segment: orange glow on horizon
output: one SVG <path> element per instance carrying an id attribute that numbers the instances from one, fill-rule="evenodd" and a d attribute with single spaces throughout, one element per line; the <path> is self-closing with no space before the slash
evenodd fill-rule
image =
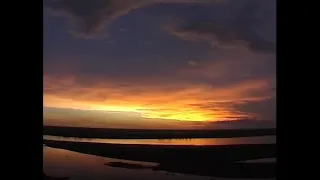
<path id="1" fill-rule="evenodd" d="M 186 108 L 179 108 L 179 104 L 174 107 L 179 111 L 175 111 L 170 109 L 163 111 L 156 111 L 157 108 L 161 109 L 162 107 L 158 105 L 155 105 L 151 107 L 134 105 L 129 105 L 131 104 L 125 105 L 119 106 L 121 105 L 104 105 L 99 103 L 78 101 L 70 99 L 62 99 L 53 97 L 49 95 L 44 97 L 45 101 L 44 106 L 48 107 L 69 108 L 81 110 L 89 110 L 106 111 L 129 112 L 133 112 L 140 113 L 141 117 L 150 118 L 155 119 L 153 118 L 166 119 L 174 120 L 191 121 L 213 121 L 217 118 L 213 115 L 209 116 L 211 115 L 206 116 L 205 112 L 198 110 L 193 110 Z M 219 115 L 222 116 L 224 115 Z"/>
<path id="2" fill-rule="evenodd" d="M 56 79 L 45 77 L 45 85 L 44 104 L 45 107 L 68 108 L 83 110 L 100 110 L 105 111 L 134 112 L 140 114 L 141 117 L 155 119 L 162 119 L 186 121 L 210 121 L 231 120 L 247 118 L 254 118 L 255 116 L 251 114 L 245 114 L 238 111 L 234 111 L 228 104 L 232 102 L 255 101 L 259 101 L 268 98 L 268 96 L 249 96 L 247 92 L 263 90 L 266 86 L 265 81 L 250 81 L 235 85 L 231 87 L 221 88 L 214 88 L 206 86 L 182 86 L 178 88 L 167 87 L 160 84 L 155 86 L 152 84 L 146 88 L 141 88 L 141 85 L 134 85 L 130 84 L 126 87 L 121 86 L 113 81 L 107 82 L 104 87 L 98 82 L 92 83 L 91 87 L 83 87 L 71 77 L 63 79 Z"/>

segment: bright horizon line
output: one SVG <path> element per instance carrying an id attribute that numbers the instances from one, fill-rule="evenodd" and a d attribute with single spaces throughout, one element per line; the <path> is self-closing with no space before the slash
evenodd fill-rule
<path id="1" fill-rule="evenodd" d="M 75 111 L 97 112 L 112 113 L 123 113 L 123 115 L 129 115 L 125 113 L 136 113 L 139 115 L 138 117 L 150 119 L 173 120 L 172 121 L 192 122 L 206 122 L 210 123 L 217 122 L 217 123 L 222 122 L 244 121 L 253 121 L 251 120 L 258 121 L 264 121 L 262 120 L 258 120 L 253 118 L 251 119 L 245 120 L 240 118 L 230 119 L 224 119 L 206 120 L 196 120 L 198 119 L 192 120 L 188 119 L 188 120 L 181 119 L 177 119 L 157 117 L 151 117 L 143 116 L 142 111 L 136 110 L 138 111 L 131 110 L 133 111 L 127 110 L 118 110 L 106 109 L 100 108 L 102 109 L 96 108 L 82 108 L 64 107 L 47 106 L 43 106 L 43 108 L 48 108 L 61 109 Z M 187 114 L 186 116 L 188 116 Z"/>

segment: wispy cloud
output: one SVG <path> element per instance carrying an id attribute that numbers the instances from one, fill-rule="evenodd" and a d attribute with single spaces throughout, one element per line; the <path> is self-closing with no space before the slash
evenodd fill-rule
<path id="1" fill-rule="evenodd" d="M 275 53 L 276 49 L 276 0 L 270 0 L 268 1 L 264 0 L 260 1 L 252 0 L 246 0 L 240 1 L 234 0 L 230 0 L 225 2 L 227 3 L 216 4 L 212 7 L 212 11 L 219 11 L 219 13 L 214 14 L 203 19 L 192 20 L 182 19 L 177 19 L 171 23 L 169 23 L 167 28 L 171 34 L 186 40 L 201 41 L 205 41 L 212 45 L 215 48 L 236 48 L 240 46 L 249 48 L 254 51 Z"/>
<path id="2" fill-rule="evenodd" d="M 255 102 L 264 101 L 270 98 L 269 91 L 268 82 L 262 79 L 252 80 L 246 80 L 234 83 L 217 86 L 209 84 L 195 84 L 191 82 L 175 80 L 170 83 L 166 82 L 166 79 L 152 81 L 140 79 L 135 80 L 131 79 L 130 81 L 121 79 L 111 80 L 104 79 L 103 81 L 93 80 L 89 83 L 88 82 L 82 83 L 81 79 L 74 79 L 70 76 L 63 79 L 53 79 L 49 77 L 45 77 L 44 98 L 44 106 L 49 107 L 69 108 L 71 106 L 77 109 L 97 109 L 110 111 L 139 112 L 143 117 L 182 120 L 199 121 L 210 120 L 208 121 L 225 120 L 231 120 L 247 118 L 255 118 L 258 116 L 254 112 L 242 111 L 234 106 L 230 106 L 230 104 L 245 102 Z"/>
<path id="3" fill-rule="evenodd" d="M 58 76 L 49 73 L 44 75 L 44 105 L 48 107 L 55 107 L 68 108 L 72 105 L 73 108 L 82 109 L 96 109 L 114 111 L 139 112 L 143 117 L 182 120 L 214 120 L 256 119 L 267 120 L 272 117 L 265 113 L 261 113 L 264 109 L 251 111 L 247 107 L 259 103 L 263 104 L 268 102 L 270 98 L 274 98 L 273 93 L 275 78 L 275 72 L 268 70 L 267 66 L 270 62 L 275 61 L 274 55 L 257 53 L 247 50 L 236 49 L 234 50 L 228 50 L 228 53 L 218 51 L 214 59 L 206 60 L 194 60 L 195 66 L 190 66 L 187 62 L 181 66 L 161 74 L 151 74 L 147 76 L 142 76 L 122 71 L 112 76 L 108 74 L 99 73 L 90 75 L 79 72 L 73 72 L 62 74 Z M 273 106 L 264 106 L 267 113 L 273 110 Z M 128 73 L 128 77 L 123 75 Z"/>
<path id="4" fill-rule="evenodd" d="M 218 0 L 45 0 L 44 5 L 45 9 L 55 15 L 66 17 L 68 18 L 72 27 L 73 28 L 69 31 L 73 34 L 79 37 L 86 38 L 95 38 L 107 35 L 106 34 L 105 31 L 112 22 L 120 17 L 125 15 L 138 8 L 144 7 L 151 4 L 158 3 L 200 3 L 217 2 L 221 2 Z"/>

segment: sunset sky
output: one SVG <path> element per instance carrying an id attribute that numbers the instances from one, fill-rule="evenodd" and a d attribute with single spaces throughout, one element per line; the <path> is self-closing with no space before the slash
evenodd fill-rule
<path id="1" fill-rule="evenodd" d="M 188 128 L 241 127 L 260 127 L 273 126 L 276 120 L 276 0 L 45 0 L 44 5 L 44 53 L 43 57 L 44 67 L 44 125 L 125 128 L 168 128 L 183 129 Z"/>

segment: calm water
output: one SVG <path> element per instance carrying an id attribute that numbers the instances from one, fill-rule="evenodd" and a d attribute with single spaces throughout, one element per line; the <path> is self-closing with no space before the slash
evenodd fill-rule
<path id="1" fill-rule="evenodd" d="M 144 179 L 149 180 L 198 180 L 210 180 L 213 178 L 201 176 L 185 175 L 176 173 L 172 174 L 162 171 L 154 171 L 147 169 L 139 169 L 137 170 L 112 167 L 103 164 L 110 162 L 126 162 L 146 165 L 153 166 L 157 164 L 151 163 L 147 163 L 130 161 L 114 159 L 110 158 L 106 158 L 90 155 L 74 152 L 66 150 L 58 149 L 47 147 L 43 147 L 43 168 L 45 173 L 50 176 L 61 177 L 68 177 L 72 180 L 86 180 L 90 179 L 95 180 L 108 180 L 106 179 L 115 180 L 125 179 L 136 180 Z M 227 178 L 214 178 L 216 180 L 232 180 Z M 270 180 L 276 180 L 275 179 L 268 179 Z M 239 180 L 245 180 L 243 179 L 236 179 Z"/>
<path id="2" fill-rule="evenodd" d="M 242 144 L 267 144 L 276 143 L 276 136 L 271 136 L 251 137 L 229 138 L 205 138 L 183 139 L 130 139 L 107 139 L 85 138 L 63 137 L 43 135 L 43 138 L 49 140 L 73 141 L 80 142 L 93 142 L 104 143 L 127 144 L 140 144 L 163 145 L 219 145 Z"/>
<path id="3" fill-rule="evenodd" d="M 62 177 L 68 177 L 72 180 L 86 180 L 90 179 L 95 180 L 105 180 L 109 179 L 114 180 L 121 179 L 140 180 L 142 176 L 143 179 L 166 180 L 210 180 L 209 177 L 194 176 L 190 175 L 176 174 L 169 174 L 163 171 L 154 171 L 147 169 L 140 169 L 136 170 L 120 168 L 112 167 L 105 165 L 105 163 L 110 162 L 126 162 L 154 166 L 157 164 L 151 163 L 147 163 L 106 158 L 90 155 L 74 152 L 66 150 L 44 147 L 43 150 L 43 154 L 44 158 L 43 163 L 44 172 L 49 176 Z"/>
<path id="4" fill-rule="evenodd" d="M 140 180 L 142 176 L 143 179 L 162 180 L 211 180 L 211 177 L 207 177 L 181 174 L 176 173 L 172 174 L 162 171 L 154 171 L 150 169 L 130 169 L 111 167 L 104 164 L 108 162 L 124 162 L 152 166 L 156 165 L 155 163 L 151 163 L 131 161 L 107 158 L 65 150 L 47 147 L 43 146 L 43 157 L 44 155 L 43 164 L 44 172 L 48 175 L 58 177 L 68 177 L 72 180 L 83 180 L 87 179 L 102 180 L 109 179 L 116 180 L 121 179 Z M 276 136 L 253 137 L 231 138 L 215 138 L 183 139 L 160 140 L 154 139 L 97 139 L 75 138 L 70 138 L 51 136 L 46 136 L 45 134 L 44 139 L 59 140 L 69 141 L 88 142 L 113 143 L 128 144 L 151 144 L 158 145 L 162 144 L 179 145 L 210 145 L 241 144 L 276 143 Z M 217 180 L 232 180 L 227 178 L 213 178 Z"/>

